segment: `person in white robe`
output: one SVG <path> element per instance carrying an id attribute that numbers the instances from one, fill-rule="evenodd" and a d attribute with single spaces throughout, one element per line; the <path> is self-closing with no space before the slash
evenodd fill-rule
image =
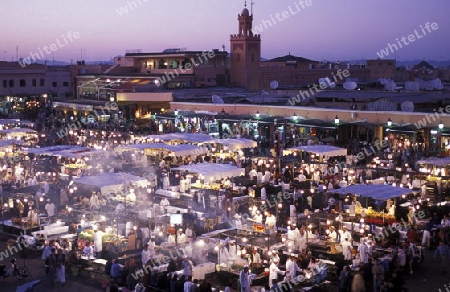
<path id="1" fill-rule="evenodd" d="M 178 245 L 182 245 L 186 243 L 187 242 L 187 238 L 182 229 L 180 229 L 178 230 L 177 243 Z"/>
<path id="2" fill-rule="evenodd" d="M 146 266 L 148 261 L 152 258 L 150 255 L 150 251 L 148 250 L 148 246 L 150 245 L 146 244 L 145 244 L 141 254 L 142 264 L 144 266 Z"/>
<path id="3" fill-rule="evenodd" d="M 219 247 L 218 258 L 218 263 L 221 264 L 228 264 L 229 258 L 229 252 L 226 246 L 224 245 Z"/>
<path id="4" fill-rule="evenodd" d="M 295 249 L 296 244 L 296 240 L 294 230 L 293 232 L 293 227 L 289 226 L 287 226 L 286 243 L 286 247 L 288 250 L 291 249 Z"/>
<path id="5" fill-rule="evenodd" d="M 348 238 L 345 238 L 343 242 L 341 243 L 342 247 L 343 257 L 344 255 L 344 260 L 351 260 L 352 258 L 352 246 Z"/>
<path id="6" fill-rule="evenodd" d="M 360 245 L 358 247 L 358 252 L 360 255 L 360 263 L 364 264 L 368 263 L 368 256 L 369 256 L 368 252 L 368 248 L 366 244 L 366 240 L 363 238 L 362 237 Z"/>
<path id="7" fill-rule="evenodd" d="M 164 212 L 167 213 L 167 209 L 170 205 L 170 204 L 169 200 L 165 197 L 160 201 L 160 205 Z"/>
<path id="8" fill-rule="evenodd" d="M 91 196 L 89 201 L 90 209 L 93 210 L 98 210 L 100 208 L 98 196 L 97 196 L 96 192 L 93 192 Z"/>
<path id="9" fill-rule="evenodd" d="M 147 244 L 147 247 L 148 253 L 150 257 L 151 258 L 155 256 L 156 252 L 156 247 L 155 236 L 151 236 L 150 240 Z"/>
<path id="10" fill-rule="evenodd" d="M 94 255 L 97 257 L 99 257 L 101 252 L 103 248 L 102 244 L 103 244 L 102 240 L 103 234 L 103 232 L 99 230 L 94 230 L 94 245 L 93 247 L 94 251 Z"/>
<path id="11" fill-rule="evenodd" d="M 273 261 L 270 266 L 269 269 L 269 285 L 270 289 L 273 285 L 272 282 L 274 281 L 272 280 L 277 280 L 279 274 L 284 275 L 285 273 L 285 271 L 280 270 L 277 265 L 278 265 L 279 261 Z"/>
<path id="12" fill-rule="evenodd" d="M 253 219 L 255 222 L 262 223 L 263 220 L 263 216 L 259 210 L 258 209 L 256 213 L 253 218 Z"/>
<path id="13" fill-rule="evenodd" d="M 169 178 L 167 174 L 163 174 L 163 189 L 166 190 L 170 190 L 170 183 Z"/>
<path id="14" fill-rule="evenodd" d="M 174 235 L 173 234 L 169 234 L 168 237 L 167 242 L 172 244 L 176 243 L 176 239 Z"/>
<path id="15" fill-rule="evenodd" d="M 267 217 L 266 218 L 265 224 L 267 229 L 274 230 L 276 227 L 276 217 L 272 214 L 269 213 Z"/>
<path id="16" fill-rule="evenodd" d="M 237 246 L 235 241 L 233 240 L 232 239 L 229 243 L 229 261 L 234 262 L 237 258 Z"/>

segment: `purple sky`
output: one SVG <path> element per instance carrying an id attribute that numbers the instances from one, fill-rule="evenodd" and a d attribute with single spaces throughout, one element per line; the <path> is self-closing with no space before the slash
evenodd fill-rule
<path id="1" fill-rule="evenodd" d="M 237 33 L 237 15 L 243 8 L 244 0 L 166 0 L 162 1 L 146 0 L 78 0 L 74 1 L 50 0 L 3 0 L 0 12 L 0 24 L 2 28 L 0 47 L 0 60 L 10 61 L 16 58 L 16 46 L 19 45 L 19 57 L 27 57 L 31 53 L 39 53 L 39 49 L 59 41 L 63 46 L 58 46 L 53 54 L 55 59 L 67 61 L 80 59 L 80 52 L 85 50 L 85 60 L 108 60 L 112 57 L 125 54 L 126 50 L 140 49 L 144 52 L 159 52 L 166 48 L 186 48 L 190 50 L 207 50 L 224 45 L 229 52 L 229 35 Z M 430 59 L 439 61 L 450 59 L 449 45 L 450 41 L 450 0 L 378 0 L 374 1 L 356 0 L 311 0 L 311 5 L 303 8 L 298 4 L 300 0 L 254 0 L 254 27 L 261 25 L 264 20 L 271 21 L 271 14 L 277 23 L 262 31 L 262 57 L 271 58 L 284 55 L 288 53 L 316 60 L 337 60 L 378 58 L 377 53 L 391 43 L 396 43 L 396 38 L 407 37 L 416 30 L 423 36 L 420 27 L 429 22 L 438 24 L 438 28 L 398 50 L 396 54 L 397 60 Z M 70 32 L 79 32 L 81 38 L 64 41 L 63 36 Z M 276 14 L 284 12 L 287 17 L 281 21 L 276 20 Z M 45 59 L 52 60 L 52 53 L 42 53 Z M 119 10 L 128 6 L 128 12 Z M 395 54 L 390 52 L 389 58 L 394 58 Z M 294 13 L 289 12 L 289 6 Z M 134 1 L 138 7 L 133 6 Z"/>

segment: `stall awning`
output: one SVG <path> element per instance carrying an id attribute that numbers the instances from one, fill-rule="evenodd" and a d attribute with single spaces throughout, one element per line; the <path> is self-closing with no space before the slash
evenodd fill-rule
<path id="1" fill-rule="evenodd" d="M 329 157 L 336 156 L 346 156 L 347 154 L 347 149 L 328 145 L 315 145 L 311 146 L 299 146 L 294 148 L 290 148 L 283 151 L 283 155 L 287 155 L 293 152 L 298 151 L 303 151 L 318 155 L 321 155 Z"/>
<path id="2" fill-rule="evenodd" d="M 147 149 L 160 149 L 165 150 L 171 152 L 172 156 L 186 156 L 191 155 L 195 156 L 202 155 L 208 152 L 207 148 L 195 145 L 185 144 L 173 145 L 162 143 L 144 143 L 142 144 L 132 144 L 124 146 L 118 147 L 117 146 L 116 150 L 122 151 L 130 149 L 131 150 L 133 149 L 143 151 Z"/>
<path id="3" fill-rule="evenodd" d="M 54 108 L 59 107 L 65 108 L 69 108 L 73 110 L 88 111 L 93 111 L 94 108 L 93 105 L 80 104 L 76 103 L 60 102 L 54 102 L 53 105 Z"/>
<path id="4" fill-rule="evenodd" d="M 9 136 L 19 136 L 29 134 L 33 134 L 37 133 L 36 131 L 28 128 L 11 128 L 13 129 L 1 130 L 0 129 L 0 134 L 6 135 Z"/>
<path id="5" fill-rule="evenodd" d="M 439 166 L 450 165 L 450 157 L 441 158 L 435 157 L 432 157 L 428 158 L 417 161 L 417 164 L 423 164 Z"/>
<path id="6" fill-rule="evenodd" d="M 10 139 L 6 140 L 0 140 L 0 149 L 7 148 L 8 148 L 15 145 L 20 145 L 22 142 L 18 140 L 15 140 Z"/>
<path id="7" fill-rule="evenodd" d="M 256 141 L 255 141 L 248 139 L 214 139 L 214 142 L 222 145 L 232 151 L 235 151 L 246 148 L 254 148 L 258 146 Z"/>
<path id="8" fill-rule="evenodd" d="M 206 182 L 210 182 L 224 178 L 230 177 L 235 177 L 240 176 L 245 174 L 245 168 L 239 168 L 235 166 L 228 164 L 204 163 L 200 163 L 198 164 L 186 165 L 175 168 L 172 169 L 176 170 L 187 171 L 191 173 L 195 173 L 203 176 L 205 181 Z"/>
<path id="9" fill-rule="evenodd" d="M 76 146 L 63 145 L 55 146 L 37 148 L 30 148 L 25 151 L 37 155 L 42 155 L 57 156 L 69 158 L 81 158 L 93 155 L 99 155 L 104 153 L 104 151 L 86 147 Z"/>
<path id="10" fill-rule="evenodd" d="M 331 190 L 331 192 L 339 194 L 353 194 L 358 195 L 364 197 L 369 197 L 374 199 L 379 200 L 385 201 L 386 200 L 404 195 L 413 193 L 412 189 L 390 186 L 392 185 L 349 185 L 351 186 L 344 187 L 339 189 Z"/>
<path id="11" fill-rule="evenodd" d="M 172 134 L 154 135 L 150 135 L 146 137 L 147 139 L 159 141 L 181 142 L 192 143 L 203 143 L 212 142 L 213 138 L 210 136 L 206 134 L 198 133 L 170 133 Z"/>
<path id="12" fill-rule="evenodd" d="M 132 183 L 140 187 L 147 187 L 147 180 L 141 177 L 140 177 L 126 173 L 102 173 L 101 175 L 93 176 L 87 176 L 74 178 L 74 183 L 90 186 L 97 187 L 101 189 L 102 194 L 115 193 L 121 189 L 122 185 L 126 185 Z"/>

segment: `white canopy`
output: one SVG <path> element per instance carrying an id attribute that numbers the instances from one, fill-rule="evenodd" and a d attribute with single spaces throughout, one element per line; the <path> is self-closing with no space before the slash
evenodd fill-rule
<path id="1" fill-rule="evenodd" d="M 6 148 L 10 147 L 14 145 L 20 145 L 22 142 L 18 140 L 9 139 L 7 140 L 0 140 L 0 149 Z"/>
<path id="2" fill-rule="evenodd" d="M 424 159 L 418 161 L 417 163 L 419 164 L 423 164 L 434 165 L 439 166 L 450 165 L 450 157 L 441 158 L 435 157 L 432 157 Z"/>
<path id="3" fill-rule="evenodd" d="M 145 137 L 148 139 L 159 141 L 166 141 L 171 142 L 173 141 L 191 143 L 205 143 L 213 140 L 210 135 L 199 133 L 170 133 L 172 134 L 154 135 L 150 135 Z"/>
<path id="4" fill-rule="evenodd" d="M 77 146 L 63 145 L 58 146 L 53 146 L 38 148 L 29 148 L 26 152 L 31 153 L 39 155 L 59 156 L 69 158 L 82 158 L 88 156 L 94 155 L 98 155 L 104 153 L 104 151 L 86 147 Z"/>
<path id="5" fill-rule="evenodd" d="M 204 177 L 205 182 L 209 182 L 222 179 L 223 178 L 240 176 L 241 174 L 245 174 L 245 168 L 239 168 L 235 166 L 228 164 L 204 163 L 198 163 L 200 164 L 185 165 L 173 169 L 176 170 L 180 170 L 187 171 L 192 173 L 196 173 Z"/>
<path id="6" fill-rule="evenodd" d="M 339 194 L 354 194 L 359 195 L 365 197 L 370 197 L 377 200 L 381 200 L 385 201 L 386 200 L 404 195 L 413 193 L 412 189 L 390 186 L 392 185 L 352 185 L 338 189 L 330 190 L 331 192 Z"/>
<path id="7" fill-rule="evenodd" d="M 235 151 L 246 148 L 254 148 L 258 146 L 256 141 L 254 141 L 249 139 L 245 139 L 241 138 L 243 139 L 214 139 L 214 142 L 222 145 L 232 151 Z"/>
<path id="8" fill-rule="evenodd" d="M 130 149 L 134 149 L 143 151 L 146 149 L 163 149 L 172 153 L 172 156 L 184 156 L 193 155 L 195 156 L 202 155 L 208 152 L 208 149 L 205 147 L 199 147 L 201 146 L 187 144 L 171 145 L 163 143 L 143 143 L 141 144 L 130 144 L 125 146 L 117 147 L 116 150 L 122 151 Z"/>
<path id="9" fill-rule="evenodd" d="M 20 119 L 0 119 L 0 125 L 16 124 L 20 122 Z"/>
<path id="10" fill-rule="evenodd" d="M 15 137 L 22 136 L 28 134 L 33 134 L 37 133 L 36 131 L 28 128 L 11 128 L 13 129 L 1 130 L 0 129 L 0 133 L 11 137 Z"/>
<path id="11" fill-rule="evenodd" d="M 346 156 L 347 154 L 347 149 L 328 145 L 315 145 L 311 146 L 299 146 L 294 148 L 290 148 L 283 151 L 283 155 L 287 155 L 295 151 L 303 151 L 311 153 L 318 155 L 321 155 L 329 157 L 334 156 Z"/>
<path id="12" fill-rule="evenodd" d="M 133 175 L 126 173 L 111 173 L 107 172 L 96 176 L 87 176 L 74 178 L 74 182 L 80 184 L 91 186 L 100 187 L 102 194 L 115 193 L 120 190 L 123 184 L 127 184 L 132 183 L 140 187 L 147 187 L 147 180 L 141 177 Z"/>

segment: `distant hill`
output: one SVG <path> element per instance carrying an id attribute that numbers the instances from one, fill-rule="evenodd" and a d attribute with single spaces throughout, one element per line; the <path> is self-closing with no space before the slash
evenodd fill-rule
<path id="1" fill-rule="evenodd" d="M 429 60 L 408 60 L 404 61 L 397 61 L 396 63 L 398 68 L 399 67 L 403 66 L 411 68 L 425 61 L 432 66 L 435 67 L 441 68 L 445 68 L 450 66 L 450 60 L 441 61 Z M 362 64 L 366 61 L 362 59 L 357 59 L 353 60 L 349 60 L 345 62 L 349 62 L 352 64 Z"/>
<path id="2" fill-rule="evenodd" d="M 61 61 L 55 60 L 56 61 L 50 60 L 37 60 L 36 63 L 39 64 L 45 64 L 48 66 L 62 66 L 71 65 L 71 64 L 70 62 Z M 110 61 L 86 61 L 85 64 L 87 65 L 106 64 L 111 65 L 113 64 L 113 60 L 108 60 Z M 72 63 L 74 65 L 76 64 L 76 60 Z"/>

